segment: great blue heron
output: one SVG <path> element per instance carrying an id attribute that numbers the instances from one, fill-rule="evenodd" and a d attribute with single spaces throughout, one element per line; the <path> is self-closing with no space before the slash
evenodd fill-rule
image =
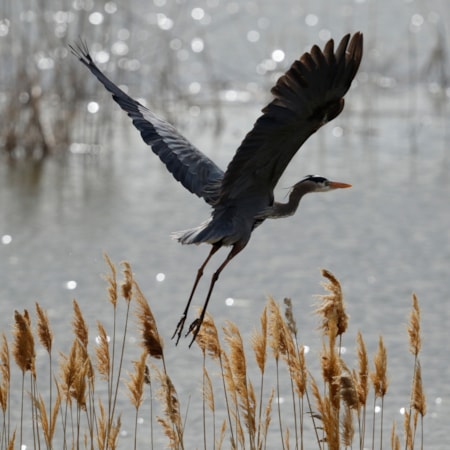
<path id="1" fill-rule="evenodd" d="M 212 247 L 207 257 L 198 270 L 186 307 L 172 337 L 179 343 L 192 299 L 205 267 L 213 255 L 223 246 L 231 246 L 231 251 L 212 276 L 207 295 L 199 317 L 192 322 L 186 335 L 192 333 L 191 346 L 200 329 L 214 285 L 223 269 L 247 244 L 254 229 L 266 219 L 286 217 L 294 214 L 302 197 L 309 192 L 323 192 L 338 188 L 347 188 L 349 184 L 331 181 L 319 176 L 307 176 L 293 186 L 287 204 L 274 201 L 274 188 L 291 159 L 306 140 L 323 125 L 338 116 L 344 108 L 344 96 L 349 89 L 360 64 L 363 48 L 363 35 L 357 31 L 350 39 L 350 34 L 343 37 L 335 52 L 333 39 L 328 41 L 322 50 L 316 45 L 292 64 L 289 70 L 280 77 L 271 91 L 274 98 L 262 111 L 253 128 L 246 136 L 239 147 L 225 172 L 181 135 L 173 126 L 161 119 L 140 103 L 132 98 L 106 77 L 94 62 L 85 43 L 81 41 L 70 49 L 79 59 L 98 79 L 112 95 L 114 99 L 129 116 L 145 141 L 159 157 L 178 182 L 191 192 L 204 199 L 213 209 L 211 217 L 198 227 L 177 233 L 175 237 L 183 244 L 210 243 Z"/>

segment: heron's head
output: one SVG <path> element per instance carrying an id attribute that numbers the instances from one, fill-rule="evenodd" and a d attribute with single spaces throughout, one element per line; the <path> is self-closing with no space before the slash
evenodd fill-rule
<path id="1" fill-rule="evenodd" d="M 313 192 L 325 192 L 336 189 L 343 188 L 347 188 L 351 187 L 351 184 L 344 183 L 335 181 L 331 181 L 321 176 L 317 175 L 308 175 L 298 182 L 293 188 L 294 190 L 299 189 L 306 193 Z"/>

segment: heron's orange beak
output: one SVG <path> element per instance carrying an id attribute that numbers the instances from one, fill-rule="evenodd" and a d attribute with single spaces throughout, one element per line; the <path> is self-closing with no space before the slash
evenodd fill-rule
<path id="1" fill-rule="evenodd" d="M 329 185 L 332 189 L 343 188 L 349 188 L 353 186 L 350 184 L 339 182 L 331 181 L 330 180 Z"/>

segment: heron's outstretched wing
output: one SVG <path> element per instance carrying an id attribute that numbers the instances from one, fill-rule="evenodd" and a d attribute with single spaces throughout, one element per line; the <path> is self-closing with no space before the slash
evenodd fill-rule
<path id="1" fill-rule="evenodd" d="M 257 120 L 253 128 L 244 139 L 226 170 L 222 184 L 218 205 L 228 203 L 247 196 L 263 195 L 271 197 L 274 188 L 289 162 L 304 142 L 320 127 L 340 114 L 344 106 L 343 97 L 348 90 L 360 64 L 362 56 L 363 36 L 358 32 L 350 39 L 350 35 L 344 36 L 335 52 L 333 40 L 328 41 L 323 50 L 316 46 L 292 64 L 289 70 L 280 78 L 272 89 L 274 100 L 263 109 L 263 113 Z"/>
<path id="2" fill-rule="evenodd" d="M 195 147 L 171 125 L 158 117 L 144 106 L 129 96 L 108 78 L 103 73 L 94 62 L 85 43 L 81 41 L 75 46 L 70 46 L 72 52 L 97 78 L 112 95 L 114 99 L 132 120 L 135 127 L 139 130 L 144 141 L 151 146 L 154 153 L 158 155 L 161 160 L 174 177 L 178 181 L 191 192 L 204 199 L 207 203 L 212 204 L 216 201 L 218 191 L 224 172 L 210 159 Z"/>

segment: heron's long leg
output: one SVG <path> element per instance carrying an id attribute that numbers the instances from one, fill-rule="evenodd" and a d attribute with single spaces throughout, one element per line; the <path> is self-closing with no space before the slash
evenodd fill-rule
<path id="1" fill-rule="evenodd" d="M 215 284 L 218 279 L 221 272 L 225 267 L 245 246 L 241 244 L 235 244 L 226 258 L 213 275 L 211 279 L 209 290 L 201 312 L 199 317 L 193 322 L 192 322 L 186 335 L 192 332 L 193 335 L 191 343 L 188 345 L 191 347 L 196 338 L 202 324 L 207 308 L 208 303 L 210 298 Z"/>
<path id="2" fill-rule="evenodd" d="M 205 260 L 198 270 L 196 278 L 184 311 L 182 315 L 172 336 L 172 340 L 177 335 L 176 344 L 177 345 L 180 339 L 191 302 L 198 284 L 203 274 L 204 269 L 207 264 L 213 255 L 220 249 L 221 245 L 217 244 L 213 244 L 210 252 Z"/>

